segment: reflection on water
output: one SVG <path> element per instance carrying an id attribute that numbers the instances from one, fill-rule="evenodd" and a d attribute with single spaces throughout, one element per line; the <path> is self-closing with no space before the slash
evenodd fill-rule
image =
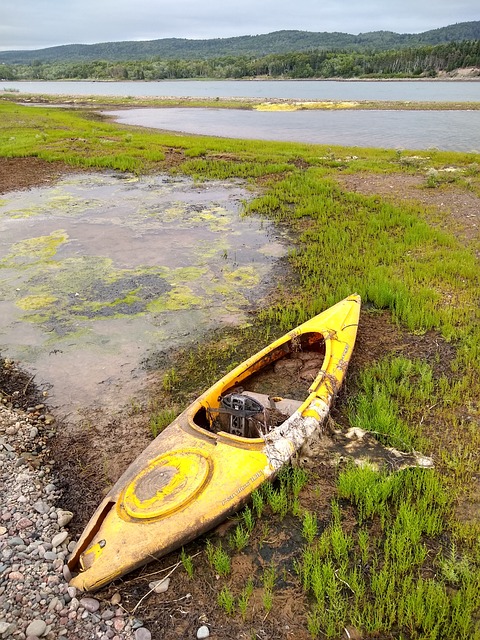
<path id="1" fill-rule="evenodd" d="M 197 185 L 185 178 L 154 177 L 138 178 L 111 175 L 83 174 L 64 179 L 54 186 L 3 195 L 0 205 L 0 353 L 18 360 L 36 375 L 36 382 L 52 386 L 53 403 L 66 412 L 74 412 L 81 407 L 123 404 L 141 388 L 145 378 L 140 363 L 153 352 L 199 338 L 203 332 L 219 324 L 243 322 L 247 308 L 267 290 L 269 274 L 276 258 L 286 253 L 270 222 L 240 216 L 241 201 L 249 197 L 241 184 L 212 182 Z"/>
<path id="2" fill-rule="evenodd" d="M 310 110 L 287 112 L 270 112 L 239 110 L 174 108 L 165 109 L 148 108 L 106 112 L 120 123 L 199 134 L 228 137 L 299 142 L 349 146 L 412 149 L 436 149 L 461 151 L 480 151 L 480 111 L 414 111 Z"/>

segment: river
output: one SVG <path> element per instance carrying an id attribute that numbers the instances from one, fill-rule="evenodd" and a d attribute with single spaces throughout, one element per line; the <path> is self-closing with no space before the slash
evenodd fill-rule
<path id="1" fill-rule="evenodd" d="M 79 95 L 173 97 L 263 98 L 267 99 L 276 98 L 306 100 L 354 100 L 468 102 L 480 102 L 480 81 L 352 81 L 306 80 L 175 80 L 177 81 L 135 82 L 49 81 L 26 81 L 22 82 L 0 81 L 0 91 L 12 89 L 19 92 L 59 95 Z"/>

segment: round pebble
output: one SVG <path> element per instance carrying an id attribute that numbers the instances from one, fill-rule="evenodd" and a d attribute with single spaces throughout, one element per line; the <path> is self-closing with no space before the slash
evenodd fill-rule
<path id="1" fill-rule="evenodd" d="M 205 639 L 209 637 L 210 633 L 209 629 L 206 625 L 202 625 L 197 631 L 196 637 L 199 640 Z"/>
<path id="2" fill-rule="evenodd" d="M 26 636 L 35 636 L 39 637 L 43 635 L 47 629 L 47 625 L 44 621 L 40 619 L 33 620 L 27 627 L 26 632 Z"/>
<path id="3" fill-rule="evenodd" d="M 91 613 L 95 613 L 100 607 L 100 602 L 94 598 L 86 597 L 87 598 L 82 598 L 80 601 L 80 605 L 84 607 L 85 610 Z"/>
<path id="4" fill-rule="evenodd" d="M 143 627 L 140 627 L 135 630 L 135 640 L 151 640 L 151 633 L 147 628 Z"/>
<path id="5" fill-rule="evenodd" d="M 167 591 L 169 587 L 170 582 L 170 578 L 166 578 L 161 580 L 160 580 L 149 583 L 149 588 L 155 592 L 156 593 L 162 593 Z"/>

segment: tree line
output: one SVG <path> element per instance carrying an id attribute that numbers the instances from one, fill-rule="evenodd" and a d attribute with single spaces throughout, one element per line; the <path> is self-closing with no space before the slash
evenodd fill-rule
<path id="1" fill-rule="evenodd" d="M 480 40 L 467 41 L 386 51 L 331 51 L 317 50 L 266 55 L 258 57 L 249 55 L 233 56 L 224 56 L 208 59 L 165 59 L 156 57 L 149 60 L 113 61 L 104 60 L 77 62 L 45 62 L 35 61 L 29 64 L 0 64 L 0 79 L 7 80 L 149 80 L 207 78 L 215 79 L 268 78 L 289 78 L 293 79 L 312 78 L 401 78 L 434 77 L 443 72 L 448 73 L 460 68 L 471 67 L 480 68 Z"/>

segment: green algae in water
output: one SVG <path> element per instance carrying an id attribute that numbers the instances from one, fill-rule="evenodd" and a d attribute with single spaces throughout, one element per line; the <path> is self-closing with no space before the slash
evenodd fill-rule
<path id="1" fill-rule="evenodd" d="M 225 273 L 225 279 L 229 282 L 235 283 L 250 288 L 254 286 L 259 284 L 260 278 L 258 271 L 259 270 L 252 266 L 244 266 L 236 269 L 228 273 Z"/>
<path id="2" fill-rule="evenodd" d="M 169 275 L 166 275 L 166 277 L 171 284 L 182 282 L 199 280 L 210 271 L 205 267 L 198 267 L 192 266 L 190 267 L 181 267 L 175 270 L 171 270 Z"/>
<path id="3" fill-rule="evenodd" d="M 0 207 L 5 208 L 0 213 L 2 216 L 15 219 L 25 219 L 42 216 L 46 217 L 59 216 L 76 216 L 89 209 L 101 206 L 99 201 L 81 198 L 74 194 L 66 193 L 62 187 L 50 188 L 48 191 L 42 190 L 41 201 L 16 208 L 8 208 L 15 199 L 6 199 L 0 200 Z"/>
<path id="4" fill-rule="evenodd" d="M 205 298 L 194 294 L 192 290 L 187 286 L 177 285 L 172 291 L 158 299 L 148 303 L 147 308 L 149 312 L 155 313 L 167 311 L 172 311 L 190 309 L 196 306 L 205 306 Z"/>
<path id="5" fill-rule="evenodd" d="M 16 305 L 25 311 L 36 311 L 42 309 L 46 309 L 50 307 L 58 301 L 57 297 L 52 295 L 47 294 L 43 295 L 39 294 L 33 294 L 35 295 L 26 296 L 16 301 Z"/>
<path id="6" fill-rule="evenodd" d="M 31 267 L 42 263 L 53 262 L 51 259 L 55 256 L 59 247 L 68 241 L 68 234 L 63 230 L 55 230 L 47 236 L 42 236 L 25 239 L 13 245 L 11 250 L 7 256 L 0 261 L 0 267 L 11 268 L 15 267 L 20 268 Z"/>
<path id="7" fill-rule="evenodd" d="M 189 228 L 193 225 L 199 225 L 213 232 L 219 232 L 230 230 L 232 226 L 235 214 L 224 207 L 218 205 L 206 206 L 203 204 L 194 204 L 182 202 L 178 202 L 168 207 L 163 207 L 160 205 L 153 207 L 145 207 L 139 212 L 154 218 L 159 218 L 164 223 L 174 224 L 178 228 Z"/>

